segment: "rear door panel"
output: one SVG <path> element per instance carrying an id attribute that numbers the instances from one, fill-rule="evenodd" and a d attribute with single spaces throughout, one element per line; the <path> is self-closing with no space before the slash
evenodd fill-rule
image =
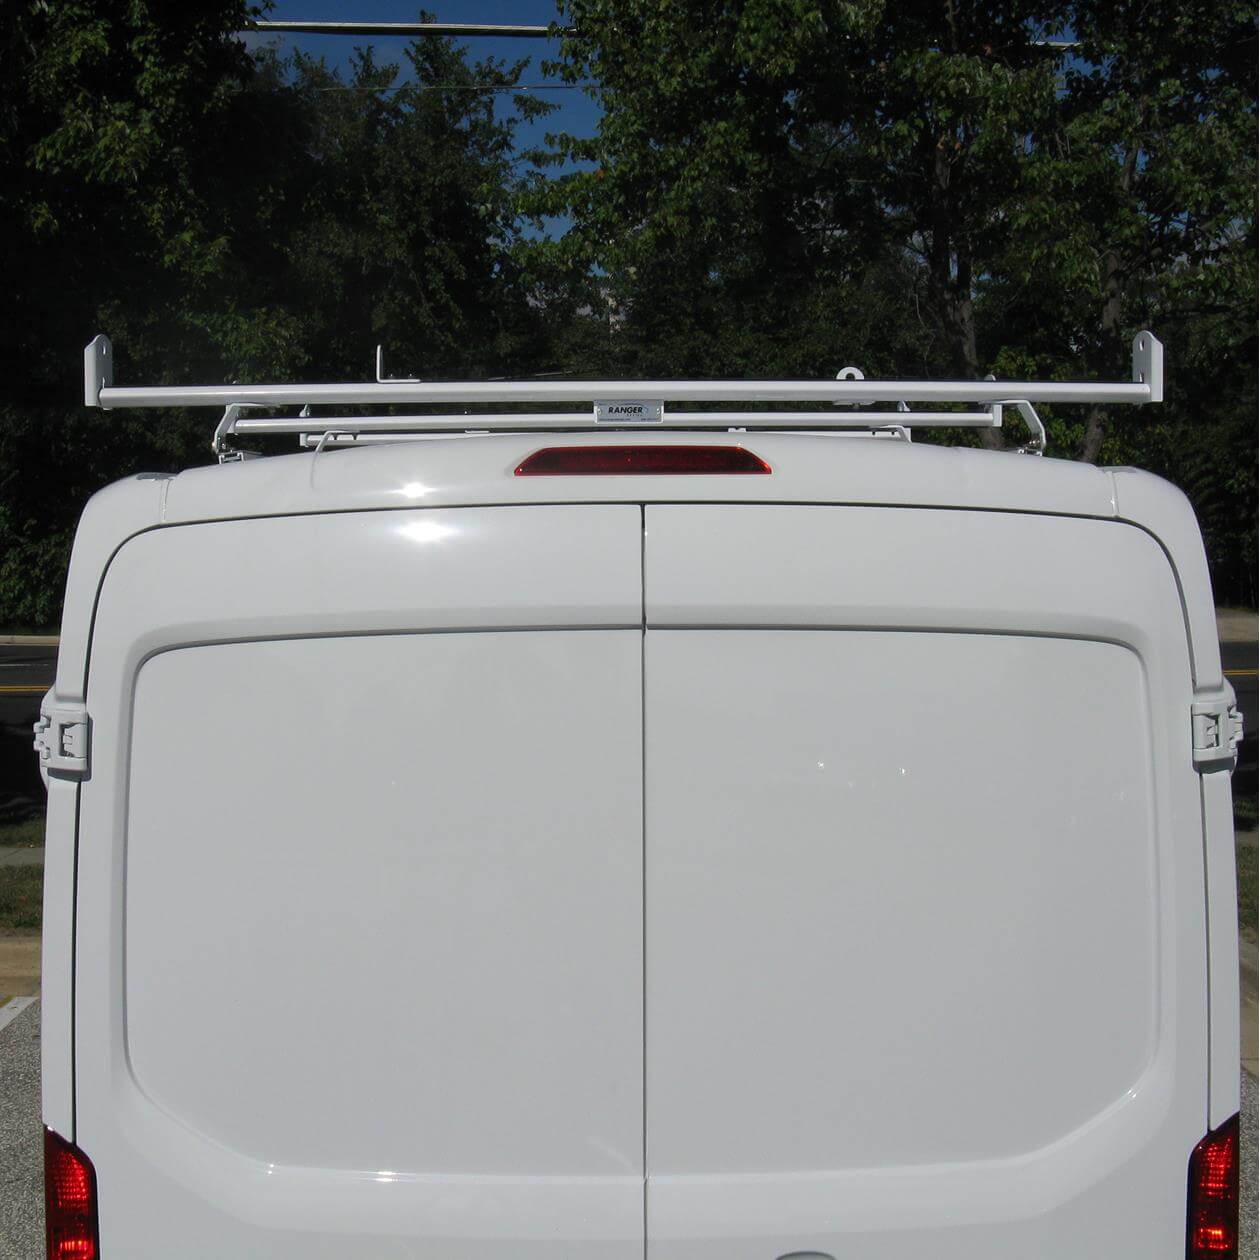
<path id="1" fill-rule="evenodd" d="M 98 1166 L 103 1250 L 124 1255 L 640 1257 L 643 1253 L 640 510 L 613 506 L 382 513 L 204 525 L 144 534 L 123 548 L 105 579 L 94 637 L 87 700 L 99 735 L 92 777 L 83 787 L 77 952 L 78 1140 Z"/>
<path id="2" fill-rule="evenodd" d="M 896 509 L 648 506 L 646 520 L 646 815 L 648 1240 L 654 1260 L 709 1260 L 813 1252 L 839 1257 L 1179 1256 L 1184 1248 L 1185 1157 L 1204 1129 L 1206 1067 L 1201 836 L 1189 743 L 1190 670 L 1176 587 L 1162 553 L 1144 533 L 1105 522 Z"/>

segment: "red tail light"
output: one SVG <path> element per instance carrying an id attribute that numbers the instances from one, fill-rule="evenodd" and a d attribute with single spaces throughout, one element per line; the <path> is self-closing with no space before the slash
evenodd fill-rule
<path id="1" fill-rule="evenodd" d="M 674 445 L 603 445 L 542 448 L 527 457 L 514 471 L 518 476 L 580 475 L 769 474 L 771 467 L 750 451 L 738 446 Z"/>
<path id="2" fill-rule="evenodd" d="M 1239 1146 L 1239 1119 L 1236 1115 L 1199 1142 L 1190 1158 L 1186 1252 L 1188 1260 L 1237 1260 L 1238 1250 L 1240 1153 Z"/>
<path id="3" fill-rule="evenodd" d="M 51 1130 L 44 1128 L 44 1147 L 46 1239 L 48 1260 L 97 1260 L 99 1253 L 95 1173 L 91 1163 L 81 1151 Z"/>

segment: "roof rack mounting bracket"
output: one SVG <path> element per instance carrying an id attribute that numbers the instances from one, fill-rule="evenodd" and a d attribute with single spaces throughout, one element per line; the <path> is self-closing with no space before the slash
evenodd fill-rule
<path id="1" fill-rule="evenodd" d="M 994 408 L 997 424 L 1001 425 L 1001 411 L 1003 405 L 1014 406 L 1018 411 L 1030 435 L 1029 440 L 1017 448 L 1015 453 L 1040 456 L 1044 454 L 1047 443 L 1046 430 L 1033 404 L 1026 400 L 1012 400 L 1005 404 L 996 404 Z"/>
<path id="2" fill-rule="evenodd" d="M 220 464 L 239 461 L 257 457 L 257 452 L 245 451 L 232 446 L 228 440 L 236 433 L 236 424 L 245 408 L 262 406 L 260 404 L 234 403 L 227 406 L 212 438 L 211 449 L 217 457 Z"/>
<path id="3" fill-rule="evenodd" d="M 411 384 L 420 383 L 423 378 L 413 377 L 391 377 L 384 374 L 383 344 L 377 343 L 375 357 L 375 372 L 377 384 L 396 383 L 404 383 Z"/>
<path id="4" fill-rule="evenodd" d="M 1132 343 L 1132 378 L 1134 383 L 1145 384 L 1149 390 L 1149 403 L 1162 402 L 1164 397 L 1164 351 L 1162 343 L 1149 331 L 1142 331 L 1135 336 Z"/>
<path id="5" fill-rule="evenodd" d="M 100 396 L 101 390 L 113 386 L 114 380 L 112 343 L 106 335 L 98 334 L 84 349 L 84 395 L 85 407 L 103 407 Z"/>

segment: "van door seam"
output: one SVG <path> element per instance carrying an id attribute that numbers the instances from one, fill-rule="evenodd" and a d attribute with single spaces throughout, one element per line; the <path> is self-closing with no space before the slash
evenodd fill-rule
<path id="1" fill-rule="evenodd" d="M 648 1062 L 647 1023 L 648 982 L 647 965 L 647 789 L 646 731 L 647 709 L 646 676 L 646 505 L 641 503 L 641 661 L 640 676 L 641 698 L 640 722 L 641 726 L 641 904 L 642 1066 L 642 1183 L 644 1260 L 648 1260 L 648 1137 L 647 1084 Z"/>

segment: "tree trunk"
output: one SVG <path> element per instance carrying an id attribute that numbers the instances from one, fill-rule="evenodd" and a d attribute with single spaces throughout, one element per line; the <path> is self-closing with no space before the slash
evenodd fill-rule
<path id="1" fill-rule="evenodd" d="M 1121 297 L 1120 260 L 1116 250 L 1107 251 L 1104 261 L 1104 299 L 1101 316 L 1101 350 L 1098 367 L 1100 376 L 1109 375 L 1114 369 L 1115 363 L 1123 357 L 1120 332 L 1122 304 Z M 1098 463 L 1108 424 L 1109 412 L 1102 406 L 1093 406 L 1088 414 L 1085 434 L 1079 457 L 1082 462 Z"/>
<path id="2" fill-rule="evenodd" d="M 1103 257 L 1103 299 L 1100 322 L 1101 341 L 1099 359 L 1096 367 L 1100 377 L 1109 375 L 1123 359 L 1122 338 L 1120 334 L 1123 290 L 1122 260 L 1117 250 L 1110 248 Z M 1080 461 L 1095 464 L 1099 459 L 1109 420 L 1107 409 L 1094 405 L 1088 414 L 1085 434 L 1079 457 Z M 1126 196 L 1130 192 L 1137 165 L 1138 147 L 1135 143 L 1126 150 L 1120 174 L 1121 187 Z"/>
<path id="3" fill-rule="evenodd" d="M 953 369 L 960 379 L 976 380 L 980 378 L 974 311 L 973 284 L 973 263 L 967 238 L 955 239 L 949 203 L 949 191 L 951 175 L 946 137 L 942 137 L 936 147 L 933 166 L 932 235 L 929 257 L 930 290 L 947 338 Z M 1000 430 L 989 428 L 980 430 L 981 441 L 986 448 L 1001 449 L 1004 445 Z"/>

